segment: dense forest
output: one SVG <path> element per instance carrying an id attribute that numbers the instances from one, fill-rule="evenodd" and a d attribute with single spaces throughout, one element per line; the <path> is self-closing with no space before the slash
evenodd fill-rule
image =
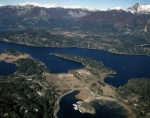
<path id="1" fill-rule="evenodd" d="M 1 80 L 0 85 L 0 116 L 1 118 L 5 117 L 18 118 L 53 118 L 54 106 L 55 101 L 58 94 L 54 87 L 51 85 L 50 84 L 48 89 L 43 88 L 40 84 L 37 83 L 32 81 L 28 81 L 26 78 L 19 76 L 15 75 L 17 76 L 13 76 L 13 79 L 11 76 L 3 77 L 1 75 L 0 80 Z"/>
<path id="2" fill-rule="evenodd" d="M 45 77 L 43 73 L 50 73 L 50 72 L 43 63 L 40 62 L 36 60 L 28 58 L 24 59 L 22 58 L 14 62 L 18 67 L 18 71 L 15 74 L 6 76 L 0 76 L 0 117 L 3 118 L 7 117 L 8 118 L 54 118 L 55 102 L 60 95 L 61 94 L 59 88 L 54 85 L 55 84 L 49 83 L 45 83 Z M 20 52 L 18 52 L 13 49 L 6 49 L 7 54 L 16 55 L 16 54 L 20 54 Z"/>
<path id="3" fill-rule="evenodd" d="M 127 84 L 119 88 L 120 91 L 125 91 L 123 93 L 126 95 L 128 95 L 132 93 L 135 94 L 139 95 L 143 98 L 140 100 L 150 100 L 150 95 L 149 97 L 150 93 L 150 79 L 142 78 L 140 79 L 130 79 Z"/>
<path id="4" fill-rule="evenodd" d="M 150 79 L 144 78 L 134 78 L 136 79 L 132 79 L 128 80 L 127 84 L 123 86 L 121 86 L 118 90 L 118 92 L 122 99 L 128 100 L 126 102 L 128 101 L 128 104 L 130 104 L 134 106 L 136 110 L 141 109 L 142 113 L 143 114 L 144 113 L 150 112 Z M 141 114 L 141 112 L 137 111 L 137 116 L 140 112 Z"/>
<path id="5" fill-rule="evenodd" d="M 28 59 L 22 59 L 24 58 L 20 59 L 14 62 L 14 63 L 18 64 L 16 65 L 20 67 L 19 68 L 17 72 L 18 73 L 29 76 L 35 75 L 39 77 L 42 76 L 43 72 L 47 72 L 50 73 L 50 71 L 44 66 L 45 65 L 35 60 L 27 58 Z"/>

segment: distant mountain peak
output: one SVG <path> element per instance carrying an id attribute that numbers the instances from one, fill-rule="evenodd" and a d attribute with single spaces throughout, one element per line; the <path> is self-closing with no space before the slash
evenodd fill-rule
<path id="1" fill-rule="evenodd" d="M 130 7 L 126 10 L 129 11 L 133 13 L 144 14 L 150 14 L 150 5 L 146 3 L 146 4 L 141 5 L 138 3 L 137 3 L 131 7 Z"/>
<path id="2" fill-rule="evenodd" d="M 146 4 L 141 5 L 138 3 L 137 3 L 131 7 L 127 8 L 128 9 L 124 9 L 120 6 L 118 6 L 111 8 L 109 8 L 108 11 L 113 10 L 119 10 L 117 11 L 122 10 L 133 13 L 134 15 L 134 13 L 139 14 L 150 14 L 150 5 L 146 3 Z"/>
<path id="3" fill-rule="evenodd" d="M 112 8 L 107 9 L 110 10 L 125 10 L 120 6 L 116 6 Z"/>

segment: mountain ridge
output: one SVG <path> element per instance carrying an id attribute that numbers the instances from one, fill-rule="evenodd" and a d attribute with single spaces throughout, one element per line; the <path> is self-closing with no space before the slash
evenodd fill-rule
<path id="1" fill-rule="evenodd" d="M 58 8 L 71 9 L 79 9 L 93 11 L 98 11 L 102 9 L 91 8 L 78 6 L 76 5 L 77 6 L 72 5 L 68 5 L 67 7 L 67 5 L 55 4 L 41 4 L 34 2 L 25 2 L 27 3 L 22 3 L 18 6 L 22 6 L 31 5 L 40 7 L 49 8 Z"/>
<path id="2" fill-rule="evenodd" d="M 135 31 L 141 32 L 142 31 L 146 32 L 150 32 L 150 15 L 148 14 L 140 14 L 131 12 L 124 10 L 121 6 L 112 8 L 112 9 L 105 11 L 95 11 L 95 12 L 82 9 L 60 8 L 48 8 L 36 6 L 34 6 L 29 3 L 27 3 L 28 5 L 24 4 L 23 6 L 18 5 L 16 6 L 8 5 L 10 6 L 4 6 L 0 7 L 0 14 L 1 16 L 0 21 L 0 25 L 11 26 L 23 27 L 27 28 L 31 27 L 42 28 L 49 28 L 47 29 L 59 28 L 72 30 L 76 30 L 81 31 L 81 29 L 87 31 L 87 30 L 92 32 L 95 31 L 99 31 L 104 32 L 105 29 L 108 32 L 116 32 L 116 33 L 121 31 L 127 33 Z M 135 4 L 134 6 L 129 9 L 132 10 L 134 9 L 138 12 L 140 8 L 144 9 L 143 5 L 142 8 L 139 4 Z M 148 9 L 150 5 L 146 4 L 145 3 L 146 7 Z"/>
<path id="3" fill-rule="evenodd" d="M 28 6 L 32 6 L 44 8 L 49 8 L 47 9 L 52 8 L 56 8 L 60 9 L 58 8 L 69 9 L 75 9 L 86 10 L 94 12 L 97 11 L 103 11 L 118 10 L 123 10 L 127 12 L 130 12 L 134 14 L 150 14 L 150 5 L 146 3 L 147 4 L 141 4 L 141 5 L 138 3 L 136 3 L 136 4 L 132 6 L 127 8 L 128 9 L 125 9 L 121 6 L 117 6 L 110 8 L 107 10 L 103 10 L 99 8 L 95 8 L 83 7 L 76 5 L 77 6 L 73 5 L 70 5 L 66 6 L 68 5 L 54 4 L 42 4 L 34 2 L 24 2 L 26 3 L 22 3 L 18 5 L 9 5 L 10 6 L 15 6 L 19 7 L 21 6 L 23 7 Z M 0 8 L 2 6 L 8 6 L 8 5 L 4 5 L 0 4 Z"/>

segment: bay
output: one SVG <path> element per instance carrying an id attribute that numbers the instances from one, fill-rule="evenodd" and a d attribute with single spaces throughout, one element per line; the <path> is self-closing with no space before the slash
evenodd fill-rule
<path id="1" fill-rule="evenodd" d="M 94 101 L 90 103 L 95 109 L 96 113 L 95 114 L 91 114 L 85 113 L 83 114 L 78 111 L 79 110 L 74 110 L 73 105 L 74 104 L 78 101 L 80 101 L 75 98 L 76 93 L 77 95 L 78 93 L 78 91 L 77 91 L 70 93 L 61 98 L 60 102 L 59 103 L 60 108 L 57 114 L 57 117 L 60 118 L 127 118 L 125 110 L 121 106 L 116 103 L 118 102 L 114 102 L 108 101 L 104 103 L 106 104 L 102 104 L 101 105 L 102 101 Z"/>

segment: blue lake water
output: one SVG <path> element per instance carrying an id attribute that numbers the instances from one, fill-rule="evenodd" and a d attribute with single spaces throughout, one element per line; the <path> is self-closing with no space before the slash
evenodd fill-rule
<path id="1" fill-rule="evenodd" d="M 103 104 L 99 104 L 99 102 L 98 101 L 94 101 L 90 104 L 95 108 L 96 114 L 91 114 L 85 113 L 83 114 L 78 111 L 74 110 L 73 105 L 71 104 L 75 104 L 75 103 L 80 100 L 75 99 L 75 95 L 79 93 L 77 91 L 73 92 L 64 96 L 65 97 L 62 97 L 59 103 L 60 109 L 57 114 L 57 117 L 60 118 L 127 118 L 126 115 L 126 113 L 124 109 L 119 105 L 115 102 L 108 102 L 106 103 L 105 101 L 105 105 Z"/>
<path id="2" fill-rule="evenodd" d="M 18 67 L 15 66 L 15 64 L 9 63 L 7 63 L 3 61 L 1 61 L 0 64 L 0 75 L 4 76 L 13 74 L 13 73 L 17 71 Z"/>
<path id="3" fill-rule="evenodd" d="M 4 42 L 0 42 L 0 51 L 3 52 L 5 48 L 13 48 L 18 51 L 24 52 L 29 54 L 34 58 L 42 62 L 54 73 L 64 73 L 68 72 L 69 69 L 80 68 L 81 68 L 84 66 L 80 63 L 74 62 L 50 55 L 51 52 L 56 52 L 72 54 L 76 54 L 82 56 L 91 58 L 95 60 L 103 62 L 105 66 L 109 67 L 115 70 L 117 73 L 113 78 L 111 77 L 106 77 L 105 82 L 109 84 L 111 84 L 116 87 L 122 86 L 122 85 L 126 84 L 129 79 L 134 78 L 138 78 L 145 77 L 150 78 L 150 72 L 149 74 L 150 66 L 150 57 L 146 56 L 126 55 L 122 55 L 110 53 L 105 51 L 88 49 L 72 48 L 62 48 L 42 47 L 37 47 L 29 46 L 18 44 L 8 43 Z"/>

